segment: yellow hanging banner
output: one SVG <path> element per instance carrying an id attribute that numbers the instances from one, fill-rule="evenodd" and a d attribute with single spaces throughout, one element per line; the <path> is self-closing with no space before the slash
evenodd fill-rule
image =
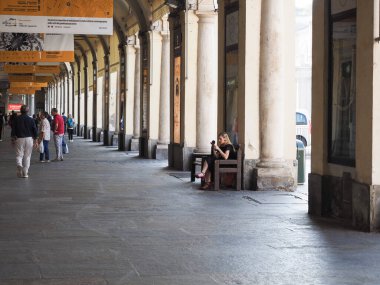
<path id="1" fill-rule="evenodd" d="M 39 83 L 41 82 L 11 82 L 10 84 L 10 88 L 36 88 L 40 89 L 41 88 L 46 87 L 48 86 L 47 82 Z"/>
<path id="2" fill-rule="evenodd" d="M 74 62 L 74 51 L 58 51 L 54 52 L 44 51 L 0 51 L 0 62 Z"/>
<path id="3" fill-rule="evenodd" d="M 43 76 L 25 75 L 9 75 L 8 77 L 8 81 L 11 82 L 49 82 L 53 80 L 53 77 L 51 76 Z"/>
<path id="4" fill-rule="evenodd" d="M 59 74 L 61 71 L 59 66 L 37 65 L 10 65 L 8 64 L 4 66 L 4 72 L 11 74 L 19 74 L 38 73 L 48 73 Z"/>
<path id="5" fill-rule="evenodd" d="M 113 0 L 91 0 L 90 2 L 87 0 L 36 0 L 32 1 L 16 0 L 2 0 L 0 3 L 0 14 L 5 15 L 15 15 L 38 16 L 50 16 L 77 17 L 100 18 L 113 18 Z"/>
<path id="6" fill-rule="evenodd" d="M 9 90 L 8 88 L 8 93 L 12 94 L 13 95 L 31 95 L 35 94 L 36 91 L 40 89 L 28 88 L 10 88 Z"/>
<path id="7" fill-rule="evenodd" d="M 113 31 L 113 0 L 34 0 L 30 1 L 20 0 L 0 0 L 0 30 L 4 32 L 21 33 L 37 33 L 41 32 L 46 33 L 77 34 L 95 34 L 112 35 Z"/>

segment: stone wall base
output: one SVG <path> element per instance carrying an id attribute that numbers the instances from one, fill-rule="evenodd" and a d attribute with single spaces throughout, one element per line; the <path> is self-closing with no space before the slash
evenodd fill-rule
<path id="1" fill-rule="evenodd" d="M 103 137 L 102 142 L 103 140 L 103 145 L 108 146 L 112 145 L 111 144 L 111 134 L 108 130 L 104 130 L 102 131 L 103 133 Z"/>
<path id="2" fill-rule="evenodd" d="M 380 185 L 371 185 L 360 183 L 352 179 L 349 173 L 344 173 L 342 177 L 337 177 L 326 175 L 321 175 L 309 173 L 309 214 L 312 215 L 325 217 L 337 220 L 345 224 L 351 224 L 355 229 L 363 231 L 380 231 Z"/>
<path id="3" fill-rule="evenodd" d="M 169 166 L 177 170 L 186 171 L 190 171 L 191 169 L 192 158 L 192 154 L 195 148 L 193 147 L 184 147 L 183 145 L 170 143 L 168 146 L 168 158 Z"/>
<path id="4" fill-rule="evenodd" d="M 125 150 L 130 150 L 131 146 L 132 135 L 130 134 L 125 134 Z"/>
<path id="5" fill-rule="evenodd" d="M 243 163 L 243 189 L 248 190 L 257 190 L 257 170 L 256 165 L 258 161 L 257 159 L 245 159 Z"/>
<path id="6" fill-rule="evenodd" d="M 119 140 L 118 133 L 112 132 L 110 132 L 110 144 L 108 145 L 113 146 L 118 146 L 119 142 Z"/>
<path id="7" fill-rule="evenodd" d="M 140 137 L 140 144 L 139 155 L 142 157 L 150 159 L 155 159 L 156 157 L 156 151 L 157 139 L 148 139 L 145 137 Z"/>
<path id="8" fill-rule="evenodd" d="M 166 144 L 157 144 L 156 153 L 156 159 L 159 160 L 168 160 L 168 145 Z"/>
<path id="9" fill-rule="evenodd" d="M 140 142 L 139 138 L 132 138 L 130 144 L 130 150 L 133 151 L 139 151 L 140 147 Z"/>
<path id="10" fill-rule="evenodd" d="M 296 190 L 297 181 L 294 177 L 294 172 L 292 168 L 293 167 L 285 166 L 284 167 L 272 168 L 264 168 L 258 167 L 256 168 L 257 174 L 257 190 L 271 190 L 292 191 Z"/>

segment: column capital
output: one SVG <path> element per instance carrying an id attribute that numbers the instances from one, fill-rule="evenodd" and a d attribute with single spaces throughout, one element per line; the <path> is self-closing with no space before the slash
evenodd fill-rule
<path id="1" fill-rule="evenodd" d="M 166 31 L 162 31 L 161 34 L 163 40 L 170 40 L 170 32 Z"/>
<path id="2" fill-rule="evenodd" d="M 218 15 L 218 13 L 213 11 L 196 11 L 196 15 L 199 19 L 198 22 L 210 22 L 210 23 L 215 21 Z"/>
<path id="3" fill-rule="evenodd" d="M 136 46 L 134 45 L 126 45 L 126 53 L 129 54 L 135 54 L 136 52 Z"/>

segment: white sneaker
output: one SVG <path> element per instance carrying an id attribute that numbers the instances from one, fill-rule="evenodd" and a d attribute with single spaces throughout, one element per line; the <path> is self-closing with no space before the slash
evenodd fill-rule
<path id="1" fill-rule="evenodd" d="M 40 160 L 40 163 L 44 163 L 45 161 L 44 160 Z"/>
<path id="2" fill-rule="evenodd" d="M 28 174 L 26 174 L 21 177 L 23 178 L 28 178 L 29 177 Z"/>
<path id="3" fill-rule="evenodd" d="M 51 161 L 49 160 L 45 160 L 45 162 L 49 163 Z"/>

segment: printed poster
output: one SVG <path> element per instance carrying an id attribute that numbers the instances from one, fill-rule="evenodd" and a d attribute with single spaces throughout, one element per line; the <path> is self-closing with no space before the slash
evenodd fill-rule
<path id="1" fill-rule="evenodd" d="M 25 33 L 0 33 L 0 62 L 74 62 L 74 35 L 50 34 L 41 34 L 37 33 L 33 34 Z"/>
<path id="2" fill-rule="evenodd" d="M 31 1 L 19 0 L 2 0 L 0 3 L 0 30 L 5 32 L 20 33 L 50 33 L 73 34 L 87 34 L 112 35 L 113 31 L 113 0 L 35 0 Z"/>
<path id="3" fill-rule="evenodd" d="M 173 112 L 174 116 L 173 129 L 174 143 L 181 143 L 181 105 L 180 107 L 181 101 L 181 57 L 179 56 L 174 58 L 174 95 L 173 104 L 174 108 Z"/>

